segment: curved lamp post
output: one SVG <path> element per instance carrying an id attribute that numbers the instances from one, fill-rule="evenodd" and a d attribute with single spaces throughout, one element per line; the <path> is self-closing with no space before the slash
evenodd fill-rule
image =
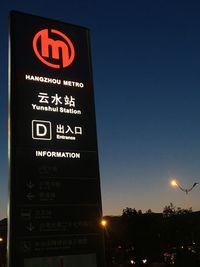
<path id="1" fill-rule="evenodd" d="M 179 189 L 185 193 L 186 193 L 186 197 L 190 191 L 192 191 L 195 186 L 199 184 L 200 183 L 196 182 L 189 188 L 184 188 L 177 182 L 178 181 L 174 179 L 171 181 L 171 185 L 175 187 L 178 187 Z"/>
<path id="2" fill-rule="evenodd" d="M 195 186 L 199 184 L 200 183 L 196 182 L 192 185 L 192 187 L 188 189 L 181 187 L 181 186 L 176 180 L 172 180 L 171 183 L 172 186 L 176 186 L 180 189 L 187 194 L 191 191 L 192 191 L 192 190 Z"/>

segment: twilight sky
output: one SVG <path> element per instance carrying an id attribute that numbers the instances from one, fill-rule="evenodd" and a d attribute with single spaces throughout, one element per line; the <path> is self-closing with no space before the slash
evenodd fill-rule
<path id="1" fill-rule="evenodd" d="M 48 1 L 2 0 L 0 11 L 0 57 L 1 61 L 0 76 L 0 218 L 5 217 L 7 208 L 8 176 L 7 143 L 8 77 L 8 16 L 11 9 L 87 27 L 91 30 L 91 39 L 97 125 L 100 165 L 103 208 L 104 215 L 119 215 L 125 207 L 140 209 L 144 212 L 149 208 L 156 212 L 161 212 L 164 206 L 173 201 L 174 205 L 184 207 L 185 203 L 184 193 L 169 186 L 170 177 L 177 177 L 183 188 L 190 188 L 194 182 L 200 182 L 200 51 L 200 0 L 136 0 L 110 1 L 106 0 L 66 1 L 62 0 Z M 200 187 L 196 186 L 189 196 L 189 205 L 195 210 L 200 210 Z"/>

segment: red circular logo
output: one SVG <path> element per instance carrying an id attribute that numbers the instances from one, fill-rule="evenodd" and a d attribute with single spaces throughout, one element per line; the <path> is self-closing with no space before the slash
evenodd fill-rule
<path id="1" fill-rule="evenodd" d="M 75 50 L 73 45 L 71 41 L 66 35 L 59 31 L 54 29 L 48 30 L 49 29 L 44 29 L 36 33 L 36 34 L 33 39 L 33 49 L 38 59 L 46 65 L 52 68 L 58 68 L 56 69 L 68 67 L 73 61 L 75 57 Z"/>

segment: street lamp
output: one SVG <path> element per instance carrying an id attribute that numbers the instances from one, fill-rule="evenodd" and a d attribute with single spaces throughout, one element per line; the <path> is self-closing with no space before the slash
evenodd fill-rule
<path id="1" fill-rule="evenodd" d="M 176 179 L 174 179 L 171 181 L 171 185 L 174 187 L 177 187 L 186 194 L 186 198 L 188 198 L 188 193 L 192 191 L 195 186 L 199 184 L 200 183 L 196 182 L 189 188 L 183 188 Z"/>
<path id="2" fill-rule="evenodd" d="M 183 188 L 175 179 L 171 181 L 171 185 L 174 186 L 178 187 L 179 189 L 186 193 L 186 196 L 191 190 L 192 192 L 192 190 L 195 186 L 199 184 L 200 183 L 196 182 L 192 185 L 192 187 L 188 189 L 184 188 Z"/>

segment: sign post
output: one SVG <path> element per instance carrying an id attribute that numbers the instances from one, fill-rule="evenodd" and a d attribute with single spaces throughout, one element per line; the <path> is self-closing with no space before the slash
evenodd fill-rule
<path id="1" fill-rule="evenodd" d="M 12 11 L 10 26 L 10 178 L 9 235 L 9 267 L 74 267 L 104 267 L 103 233 L 100 224 L 102 215 L 96 129 L 91 61 L 88 29 L 56 21 Z"/>

